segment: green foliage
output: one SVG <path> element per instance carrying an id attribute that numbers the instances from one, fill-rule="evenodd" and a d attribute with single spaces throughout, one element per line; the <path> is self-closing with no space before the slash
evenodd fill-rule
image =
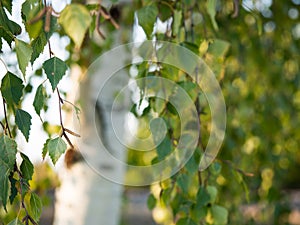
<path id="1" fill-rule="evenodd" d="M 66 151 L 67 147 L 66 143 L 64 141 L 61 137 L 56 137 L 58 138 L 52 139 L 47 143 L 47 150 L 51 159 L 55 165 L 56 162 L 65 151 Z"/>
<path id="2" fill-rule="evenodd" d="M 42 204 L 41 200 L 37 194 L 33 193 L 31 193 L 30 200 L 30 212 L 32 213 L 30 213 L 35 221 L 38 221 L 42 212 Z"/>
<path id="3" fill-rule="evenodd" d="M 14 104 L 18 105 L 21 98 L 23 94 L 23 87 L 24 89 L 23 81 L 15 75 L 10 72 L 7 72 L 7 73 L 2 80 L 1 85 L 1 91 L 2 95 L 6 101 L 6 102 L 9 106 L 13 106 Z"/>
<path id="4" fill-rule="evenodd" d="M 40 84 L 37 89 L 36 92 L 34 100 L 33 105 L 37 114 L 40 116 L 40 113 L 43 108 L 47 98 L 47 96 L 45 88 L 44 89 L 43 84 Z"/>
<path id="5" fill-rule="evenodd" d="M 43 67 L 47 76 L 51 84 L 53 92 L 55 90 L 58 84 L 62 78 L 65 74 L 68 68 L 65 62 L 56 57 L 53 57 L 44 62 Z"/>
<path id="6" fill-rule="evenodd" d="M 31 46 L 25 42 L 21 41 L 22 40 L 15 39 L 15 48 L 17 56 L 18 62 L 19 67 L 25 78 L 26 68 L 31 58 L 32 52 L 33 52 Z"/>
<path id="7" fill-rule="evenodd" d="M 4 135 L 1 135 L 0 140 L 0 167 L 1 171 L 0 176 L 0 182 L 1 186 L 0 193 L 0 197 L 4 208 L 6 211 L 6 207 L 8 196 L 9 186 L 8 182 L 9 180 L 9 176 L 10 172 L 14 169 L 15 161 L 16 161 L 17 145 L 15 141 L 8 137 Z"/>
<path id="8" fill-rule="evenodd" d="M 31 115 L 27 112 L 21 109 L 17 109 L 15 118 L 15 122 L 19 129 L 25 137 L 26 141 L 28 141 L 30 132 L 31 124 L 31 119 L 32 119 Z"/>
<path id="9" fill-rule="evenodd" d="M 263 5 L 264 10 L 244 5 L 235 5 L 237 1 L 225 1 L 209 0 L 205 1 L 183 0 L 181 1 L 134 1 L 130 7 L 124 7 L 120 18 L 116 19 L 125 30 L 127 25 L 132 26 L 135 11 L 139 22 L 148 39 L 168 41 L 178 44 L 200 56 L 212 70 L 220 83 L 227 105 L 227 116 L 228 124 L 225 141 L 217 160 L 206 171 L 200 172 L 198 166 L 211 129 L 209 106 L 202 92 L 193 80 L 189 78 L 185 72 L 171 66 L 158 64 L 155 60 L 137 65 L 138 77 L 156 76 L 172 80 L 188 94 L 197 108 L 200 120 L 200 134 L 198 146 L 193 154 L 179 172 L 168 179 L 152 186 L 157 188 L 148 198 L 148 207 L 153 211 L 157 207 L 161 207 L 170 212 L 171 217 L 162 223 L 181 225 L 208 224 L 288 224 L 286 212 L 283 206 L 284 198 L 282 192 L 282 188 L 299 188 L 299 178 L 300 160 L 298 139 L 300 134 L 299 125 L 300 94 L 299 89 L 299 21 L 291 16 L 290 9 L 299 9 L 296 1 L 272 1 L 271 6 Z M 1 82 L 4 115 L 1 119 L 2 132 L 0 136 L 0 199 L 4 209 L 10 211 L 9 204 L 30 201 L 26 204 L 29 214 L 24 216 L 18 213 L 5 222 L 11 224 L 21 224 L 29 218 L 38 222 L 42 209 L 42 203 L 38 196 L 30 190 L 29 182 L 33 177 L 33 166 L 28 157 L 22 153 L 18 153 L 15 139 L 17 128 L 29 141 L 32 115 L 21 109 L 23 102 L 32 88 L 31 78 L 35 76 L 44 77 L 50 82 L 52 89 L 60 94 L 58 85 L 68 69 L 74 63 L 87 68 L 93 59 L 105 50 L 111 48 L 114 36 L 111 23 L 106 24 L 102 15 L 97 4 L 88 6 L 76 3 L 68 4 L 58 16 L 50 6 L 46 8 L 41 0 L 27 0 L 22 5 L 21 14 L 28 42 L 20 36 L 22 26 L 12 20 L 12 1 L 2 0 L 0 4 L 0 52 L 5 40 L 16 55 L 16 67 L 12 68 L 9 58 L 4 54 L 1 59 L 9 68 Z M 175 107 L 168 101 L 153 97 L 145 100 L 150 104 L 140 113 L 138 103 L 134 104 L 131 111 L 138 119 L 150 124 L 150 131 L 139 126 L 140 133 L 152 133 L 152 141 L 157 147 L 149 153 L 131 153 L 129 159 L 142 165 L 155 164 L 167 158 L 178 146 L 182 125 Z M 63 120 L 59 126 L 50 124 L 46 120 L 42 125 L 49 138 L 44 145 L 42 152 L 43 159 L 48 153 L 54 165 L 66 149 L 65 136 L 54 137 L 64 132 Z M 53 55 L 50 39 L 53 33 L 69 37 L 72 41 L 66 49 L 71 55 L 65 62 Z M 44 82 L 36 88 L 33 105 L 37 114 L 41 117 L 41 111 L 47 107 L 48 93 Z M 263 202 L 268 208 L 260 212 L 261 216 L 254 218 L 245 217 L 240 210 L 240 205 Z M 29 62 L 33 65 L 44 50 L 48 42 L 50 58 L 43 62 L 39 72 L 26 71 Z M 108 38 L 100 42 L 92 38 L 94 30 L 100 32 L 99 23 Z M 185 56 L 174 52 L 179 64 L 186 64 L 192 69 L 196 63 L 187 61 Z M 158 91 L 164 89 L 160 84 L 153 84 L 152 91 Z M 156 26 L 158 20 L 165 21 L 166 29 Z M 22 161 L 19 166 L 16 162 L 16 154 L 20 154 Z M 183 125 L 190 129 L 195 127 L 194 122 Z M 186 134 L 184 143 L 189 144 L 190 136 Z M 59 103 L 64 105 L 64 101 L 59 95 Z M 167 92 L 166 97 L 170 100 L 173 96 Z M 18 67 L 24 77 L 16 73 Z M 80 108 L 74 106 L 76 114 Z"/>
<path id="10" fill-rule="evenodd" d="M 34 166 L 33 165 L 29 159 L 25 154 L 21 153 L 21 156 L 23 160 L 20 166 L 20 169 L 22 173 L 24 179 L 29 180 L 31 180 L 33 175 L 34 170 Z"/>
<path id="11" fill-rule="evenodd" d="M 139 24 L 144 30 L 148 38 L 150 38 L 153 31 L 154 24 L 156 21 L 158 10 L 156 6 L 154 5 L 147 5 L 149 6 L 145 6 L 137 11 L 137 13 Z"/>
<path id="12" fill-rule="evenodd" d="M 61 13 L 59 20 L 59 22 L 62 26 L 64 29 L 66 33 L 74 42 L 76 47 L 79 48 L 82 44 L 85 34 L 87 31 L 92 21 L 92 19 L 89 12 L 85 6 L 80 4 L 71 4 L 64 8 L 64 9 Z"/>

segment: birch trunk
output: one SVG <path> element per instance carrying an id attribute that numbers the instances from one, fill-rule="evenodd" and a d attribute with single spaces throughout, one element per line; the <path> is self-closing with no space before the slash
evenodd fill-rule
<path id="1" fill-rule="evenodd" d="M 80 151 L 84 156 L 85 159 L 73 165 L 70 169 L 64 168 L 59 173 L 61 181 L 61 185 L 56 192 L 55 214 L 54 219 L 54 225 L 115 225 L 119 224 L 122 192 L 123 188 L 121 184 L 118 184 L 108 180 L 101 176 L 101 171 L 121 181 L 126 169 L 121 165 L 110 164 L 106 151 L 103 145 L 99 145 L 99 137 L 105 143 L 107 148 L 113 156 L 124 162 L 126 161 L 126 152 L 125 147 L 116 139 L 110 120 L 112 114 L 114 115 L 113 119 L 119 130 L 118 133 L 124 133 L 124 123 L 126 115 L 128 111 L 125 102 L 119 102 L 115 110 L 111 112 L 114 101 L 115 93 L 127 84 L 128 76 L 125 72 L 119 74 L 106 85 L 103 91 L 103 95 L 97 102 L 97 107 L 94 105 L 98 96 L 99 88 L 105 81 L 106 68 L 110 67 L 114 60 L 123 60 L 121 55 L 116 59 L 108 59 L 99 66 L 100 70 L 91 76 L 88 75 L 84 81 L 81 81 L 80 88 L 80 99 L 82 103 L 81 136 L 77 145 Z M 99 130 L 95 131 L 95 123 L 98 124 Z M 93 119 L 96 112 L 96 121 Z"/>

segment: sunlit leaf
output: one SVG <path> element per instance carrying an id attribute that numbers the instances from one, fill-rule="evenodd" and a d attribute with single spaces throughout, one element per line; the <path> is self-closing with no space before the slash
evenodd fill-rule
<path id="1" fill-rule="evenodd" d="M 214 204 L 211 208 L 211 213 L 214 223 L 214 224 L 219 225 L 223 225 L 228 224 L 228 210 L 225 208 L 221 206 L 215 205 Z"/>
<path id="2" fill-rule="evenodd" d="M 65 31 L 70 37 L 74 42 L 76 47 L 79 48 L 82 44 L 85 34 L 87 31 L 92 21 L 91 15 L 90 14 L 86 7 L 80 4 L 69 4 L 71 5 L 67 5 L 61 13 L 59 19 L 59 23 L 61 24 Z"/>
<path id="3" fill-rule="evenodd" d="M 148 5 L 138 10 L 137 13 L 139 25 L 142 27 L 146 34 L 149 39 L 153 31 L 154 25 L 155 24 L 158 12 L 158 10 L 156 6 L 154 5 Z"/>
<path id="4" fill-rule="evenodd" d="M 8 224 L 9 225 L 25 225 L 17 218 L 15 219 Z"/>
<path id="5" fill-rule="evenodd" d="M 33 51 L 30 45 L 23 41 L 16 39 L 15 40 L 15 46 L 18 62 L 19 67 L 24 77 L 25 77 L 26 71 L 26 69 L 31 58 L 32 53 Z"/>
<path id="6" fill-rule="evenodd" d="M 207 3 L 207 11 L 209 15 L 214 29 L 217 30 L 218 30 L 218 25 L 215 19 L 216 13 L 216 8 L 217 0 L 208 0 Z"/>
<path id="7" fill-rule="evenodd" d="M 50 140 L 47 145 L 50 158 L 51 158 L 53 163 L 55 164 L 62 154 L 66 151 L 67 147 L 66 143 L 65 143 L 61 137 L 57 137 L 57 138 Z"/>

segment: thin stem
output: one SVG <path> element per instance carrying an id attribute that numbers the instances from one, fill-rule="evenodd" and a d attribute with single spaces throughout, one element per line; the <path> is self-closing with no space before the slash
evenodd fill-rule
<path id="1" fill-rule="evenodd" d="M 56 88 L 59 100 L 59 109 L 60 123 L 63 129 L 64 129 L 63 123 L 62 120 L 62 108 L 61 103 L 62 105 L 63 101 L 60 95 L 58 88 L 57 89 Z"/>
<path id="2" fill-rule="evenodd" d="M 59 110 L 60 122 L 62 130 L 61 136 L 65 137 L 65 138 L 72 149 L 74 149 L 74 146 L 70 140 L 66 132 L 67 132 L 73 135 L 78 137 L 79 135 L 75 133 L 64 127 L 62 117 L 62 105 L 64 102 L 60 95 L 58 88 L 56 88 L 59 100 Z"/>
<path id="3" fill-rule="evenodd" d="M 9 126 L 7 117 L 6 104 L 4 97 L 3 99 L 3 105 L 5 120 L 6 124 L 5 131 L 7 128 L 9 135 L 9 137 L 12 138 L 12 136 Z"/>
<path id="4" fill-rule="evenodd" d="M 248 177 L 252 177 L 255 175 L 252 173 L 246 172 L 240 169 L 235 167 L 231 161 L 227 160 L 219 159 L 220 161 L 226 164 L 231 167 L 231 168 L 235 170 L 241 174 Z"/>
<path id="5" fill-rule="evenodd" d="M 8 72 L 8 68 L 6 64 L 5 63 L 1 57 L 0 60 L 3 64 L 7 72 Z"/>

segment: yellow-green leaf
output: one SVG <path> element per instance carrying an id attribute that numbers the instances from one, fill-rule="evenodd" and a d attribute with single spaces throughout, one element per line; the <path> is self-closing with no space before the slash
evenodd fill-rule
<path id="1" fill-rule="evenodd" d="M 66 6 L 64 10 L 61 13 L 59 19 L 59 23 L 61 24 L 65 31 L 70 37 L 74 42 L 76 47 L 79 49 L 83 41 L 85 34 L 87 31 L 92 21 L 91 15 L 90 14 L 86 7 L 80 4 L 71 4 L 67 6 Z"/>
<path id="2" fill-rule="evenodd" d="M 28 44 L 20 40 L 16 39 L 15 40 L 15 46 L 17 57 L 19 67 L 24 77 L 25 77 L 26 71 L 26 69 L 31 58 L 32 52 L 33 52 L 31 46 Z"/>

